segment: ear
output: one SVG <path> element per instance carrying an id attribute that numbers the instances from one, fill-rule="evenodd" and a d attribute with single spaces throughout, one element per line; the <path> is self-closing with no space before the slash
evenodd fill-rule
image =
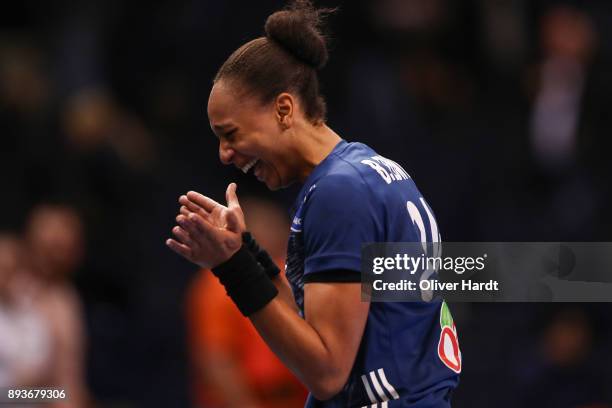
<path id="1" fill-rule="evenodd" d="M 295 99 L 291 94 L 287 93 L 282 93 L 277 96 L 275 103 L 275 110 L 277 119 L 281 127 L 285 130 L 289 129 L 293 123 L 295 108 L 296 108 Z"/>

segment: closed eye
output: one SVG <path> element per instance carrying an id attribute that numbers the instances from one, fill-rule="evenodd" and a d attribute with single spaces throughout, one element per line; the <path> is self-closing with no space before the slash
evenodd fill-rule
<path id="1" fill-rule="evenodd" d="M 234 139 L 237 131 L 238 129 L 236 128 L 224 133 L 226 134 L 223 135 L 223 136 L 225 139 L 230 141 Z"/>
<path id="2" fill-rule="evenodd" d="M 211 127 L 215 136 L 220 139 L 221 138 L 228 139 L 234 136 L 235 132 L 239 129 L 236 127 L 232 127 L 232 125 L 230 124 L 212 125 L 211 123 Z M 230 130 L 225 130 L 225 129 L 229 129 Z"/>

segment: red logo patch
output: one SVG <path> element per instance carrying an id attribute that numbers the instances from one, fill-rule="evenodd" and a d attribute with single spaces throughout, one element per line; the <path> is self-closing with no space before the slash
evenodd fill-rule
<path id="1" fill-rule="evenodd" d="M 442 328 L 438 346 L 438 353 L 439 357 L 444 364 L 453 371 L 460 374 L 461 368 L 461 355 L 455 326 L 453 323 L 453 327 L 445 326 Z"/>

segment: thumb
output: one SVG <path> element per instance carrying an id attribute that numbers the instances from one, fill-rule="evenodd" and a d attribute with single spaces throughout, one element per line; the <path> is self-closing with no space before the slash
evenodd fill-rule
<path id="1" fill-rule="evenodd" d="M 242 228 L 241 226 L 242 224 L 238 216 L 234 210 L 230 209 L 229 209 L 227 214 L 226 221 L 226 229 L 230 231 L 237 232 L 241 232 Z"/>
<path id="2" fill-rule="evenodd" d="M 240 206 L 237 195 L 236 196 L 237 184 L 235 183 L 230 183 L 226 191 L 226 195 L 227 207 L 230 209 L 232 209 Z"/>

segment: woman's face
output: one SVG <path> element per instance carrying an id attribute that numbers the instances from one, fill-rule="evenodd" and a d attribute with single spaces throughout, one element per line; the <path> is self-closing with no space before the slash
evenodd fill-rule
<path id="1" fill-rule="evenodd" d="M 275 190 L 289 185 L 297 178 L 290 165 L 290 149 L 289 136 L 282 125 L 281 120 L 282 116 L 275 101 L 264 105 L 255 96 L 242 96 L 242 92 L 237 92 L 234 85 L 221 80 L 214 85 L 208 101 L 208 114 L 211 128 L 219 140 L 219 154 L 221 162 L 227 165 L 233 164 L 246 173 L 252 170 L 254 175 L 270 189 Z"/>

